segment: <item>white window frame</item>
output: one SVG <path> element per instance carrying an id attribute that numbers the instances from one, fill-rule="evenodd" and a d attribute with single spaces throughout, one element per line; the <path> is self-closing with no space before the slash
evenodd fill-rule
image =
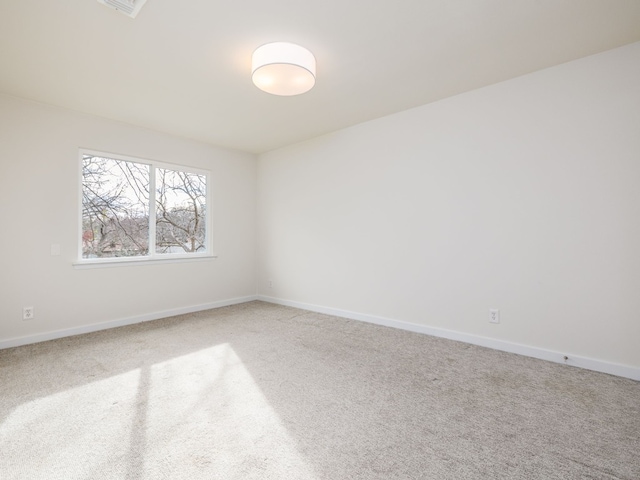
<path id="1" fill-rule="evenodd" d="M 78 229 L 76 237 L 78 244 L 78 251 L 77 260 L 73 266 L 77 268 L 112 267 L 127 265 L 143 265 L 198 261 L 217 258 L 212 249 L 212 199 L 211 176 L 210 171 L 184 165 L 173 164 L 159 161 L 87 149 L 80 149 L 78 168 L 79 175 L 78 188 L 79 199 L 78 218 Z M 150 197 L 149 202 L 149 254 L 143 256 L 96 258 L 83 258 L 83 245 L 82 241 L 83 225 L 83 180 L 82 171 L 84 155 L 90 155 L 122 161 L 132 162 L 149 166 Z M 179 253 L 155 253 L 156 233 L 156 206 L 155 199 L 156 191 L 155 184 L 156 168 L 192 173 L 205 176 L 206 180 L 205 252 Z"/>

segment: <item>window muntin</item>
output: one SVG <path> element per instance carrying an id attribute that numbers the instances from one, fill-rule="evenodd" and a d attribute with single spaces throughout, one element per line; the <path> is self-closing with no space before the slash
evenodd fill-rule
<path id="1" fill-rule="evenodd" d="M 184 257 L 195 257 L 209 254 L 208 239 L 208 173 L 185 167 L 164 164 L 94 152 L 82 151 L 81 155 L 82 169 L 81 181 L 82 199 L 81 236 L 80 261 L 97 262 L 119 260 L 141 260 Z"/>

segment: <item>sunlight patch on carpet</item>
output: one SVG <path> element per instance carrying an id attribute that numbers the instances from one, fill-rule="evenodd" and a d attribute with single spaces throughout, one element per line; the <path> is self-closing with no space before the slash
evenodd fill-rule
<path id="1" fill-rule="evenodd" d="M 289 478 L 293 475 L 309 479 L 316 478 L 297 450 L 295 444 L 240 359 L 227 343 L 212 347 L 75 387 L 24 403 L 13 410 L 0 427 L 0 441 L 11 466 L 7 478 L 110 478 L 145 479 L 177 478 L 177 467 L 181 478 L 205 475 L 209 478 L 239 479 L 256 478 L 257 473 L 266 478 Z"/>

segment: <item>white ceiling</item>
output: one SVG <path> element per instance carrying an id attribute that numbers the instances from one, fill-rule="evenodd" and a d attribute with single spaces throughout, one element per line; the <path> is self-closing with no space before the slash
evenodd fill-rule
<path id="1" fill-rule="evenodd" d="M 231 2 L 204 0 L 149 0 L 134 20 L 93 0 L 0 0 L 0 92 L 19 96 L 256 154 L 335 130 L 640 40 L 640 0 L 238 0 Z M 250 81 L 251 54 L 256 47 L 272 41 L 291 41 L 312 50 L 317 60 L 317 84 L 309 93 L 294 97 L 275 97 L 258 90 Z"/>

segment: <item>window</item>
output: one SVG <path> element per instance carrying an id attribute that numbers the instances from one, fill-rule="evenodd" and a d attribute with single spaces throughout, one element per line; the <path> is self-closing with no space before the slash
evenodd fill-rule
<path id="1" fill-rule="evenodd" d="M 208 239 L 208 173 L 184 167 L 87 151 L 81 151 L 82 179 L 81 260 L 99 262 L 161 259 L 209 256 Z"/>

